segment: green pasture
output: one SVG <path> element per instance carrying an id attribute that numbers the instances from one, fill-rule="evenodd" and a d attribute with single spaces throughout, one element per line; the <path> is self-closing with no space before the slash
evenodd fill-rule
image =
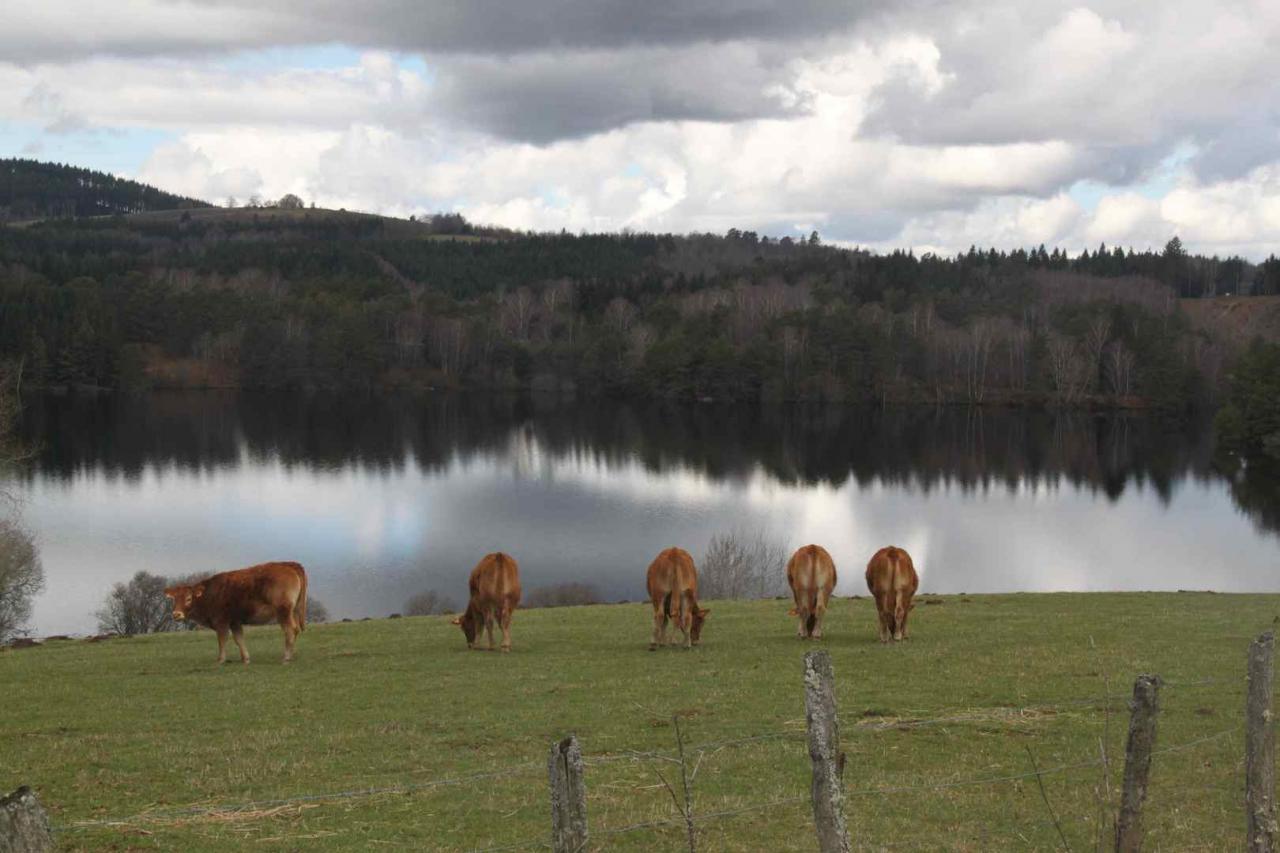
<path id="1" fill-rule="evenodd" d="M 1241 847 L 1244 663 L 1248 642 L 1280 616 L 1280 596 L 1172 593 L 951 596 L 918 598 L 911 641 L 884 647 L 875 640 L 874 606 L 867 598 L 834 601 L 820 643 L 797 640 L 785 601 L 713 602 L 701 648 L 647 650 L 651 622 L 647 605 L 629 604 L 519 611 L 512 654 L 467 651 L 460 631 L 441 616 L 310 626 L 299 640 L 299 660 L 282 667 L 280 633 L 270 626 L 247 632 L 254 663 L 214 666 L 215 639 L 208 630 L 92 643 L 67 639 L 0 654 L 0 789 L 32 785 L 48 808 L 62 848 L 92 850 L 227 850 L 478 849 L 544 840 L 550 827 L 545 762 L 551 741 L 576 732 L 586 756 L 589 820 L 597 850 L 681 850 L 685 831 L 658 772 L 678 786 L 674 753 L 676 716 L 688 747 L 701 850 L 813 850 L 802 688 L 802 653 L 818 645 L 831 651 L 838 683 L 849 822 L 858 848 L 900 850 L 1060 849 L 1054 814 L 1073 850 L 1093 850 L 1121 775 L 1127 697 L 1135 674 L 1153 672 L 1166 679 L 1146 822 L 1149 850 L 1221 850 Z M 1100 767 L 1104 751 L 1114 760 L 1109 775 Z M 1044 794 L 1030 770 L 1041 768 Z"/>

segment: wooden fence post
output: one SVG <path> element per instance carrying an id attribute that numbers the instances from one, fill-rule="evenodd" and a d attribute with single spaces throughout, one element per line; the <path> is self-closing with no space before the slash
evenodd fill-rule
<path id="1" fill-rule="evenodd" d="M 31 788 L 22 786 L 11 794 L 0 799 L 0 853 L 44 853 L 55 848 L 46 813 Z"/>
<path id="2" fill-rule="evenodd" d="M 1137 853 L 1141 848 L 1143 837 L 1141 810 L 1146 797 L 1150 773 L 1151 757 L 1156 738 L 1158 707 L 1158 695 L 1162 680 L 1156 675 L 1140 675 L 1135 681 L 1130 707 L 1131 715 L 1126 746 L 1124 774 L 1120 808 L 1116 825 L 1116 853 Z"/>
<path id="3" fill-rule="evenodd" d="M 839 747 L 839 733 L 832 663 L 827 650 L 806 652 L 804 677 L 806 718 L 809 752 L 812 764 L 811 795 L 819 848 L 822 853 L 849 853 L 851 847 L 843 809 L 844 797 L 842 783 L 844 756 Z"/>
<path id="4" fill-rule="evenodd" d="M 1252 853 L 1276 853 L 1278 832 L 1276 806 L 1275 755 L 1275 724 L 1273 690 L 1275 632 L 1265 632 L 1250 644 L 1248 655 L 1247 678 L 1245 755 L 1247 852 Z"/>
<path id="5" fill-rule="evenodd" d="M 548 763 L 551 794 L 552 828 L 552 849 L 557 853 L 579 853 L 587 848 L 588 830 L 586 807 L 586 793 L 581 750 L 575 736 L 571 736 L 552 744 Z"/>

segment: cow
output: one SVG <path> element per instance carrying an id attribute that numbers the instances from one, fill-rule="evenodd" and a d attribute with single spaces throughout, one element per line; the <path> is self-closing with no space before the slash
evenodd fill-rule
<path id="1" fill-rule="evenodd" d="M 177 621 L 188 620 L 216 631 L 218 646 L 218 665 L 226 662 L 225 646 L 228 633 L 234 638 L 244 664 L 250 664 L 250 657 L 243 639 L 243 626 L 279 622 L 284 634 L 284 664 L 293 660 L 296 638 L 306 625 L 307 577 L 302 566 L 295 562 L 270 562 L 242 569 L 219 573 L 196 583 L 172 586 L 163 591 L 173 602 L 173 618 Z"/>
<path id="2" fill-rule="evenodd" d="M 867 565 L 866 578 L 868 588 L 875 599 L 878 613 L 880 642 L 887 643 L 891 638 L 896 641 L 907 639 L 907 618 L 914 606 L 912 599 L 918 587 L 918 577 L 910 557 L 903 549 L 890 546 L 881 549 L 875 553 Z"/>
<path id="3" fill-rule="evenodd" d="M 686 649 L 699 644 L 702 627 L 710 611 L 699 607 L 697 600 L 697 570 L 689 552 L 677 547 L 672 547 L 661 551 L 649 566 L 647 572 L 647 589 L 652 603 L 654 626 L 649 651 L 655 651 L 660 644 L 666 644 L 667 622 L 673 621 L 683 634 Z"/>
<path id="4" fill-rule="evenodd" d="M 469 580 L 470 598 L 465 612 L 451 623 L 462 627 L 469 649 L 477 648 L 476 643 L 482 628 L 487 631 L 489 651 L 494 649 L 493 627 L 496 621 L 502 630 L 501 652 L 511 652 L 511 621 L 522 595 L 517 561 L 506 553 L 496 552 L 484 556 L 471 572 Z"/>
<path id="5" fill-rule="evenodd" d="M 829 600 L 837 580 L 837 574 L 831 555 L 822 546 L 811 544 L 799 548 L 788 561 L 786 568 L 787 580 L 792 592 L 795 606 L 788 614 L 798 617 L 797 636 L 802 639 L 821 639 L 823 621 Z"/>

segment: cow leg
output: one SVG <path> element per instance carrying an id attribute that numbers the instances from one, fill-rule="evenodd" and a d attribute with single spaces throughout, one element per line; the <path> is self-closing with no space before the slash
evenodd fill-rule
<path id="1" fill-rule="evenodd" d="M 686 601 L 686 596 L 682 593 L 680 597 L 680 604 L 677 618 L 679 627 L 684 638 L 683 644 L 685 648 L 691 649 L 692 647 L 690 632 L 692 617 L 692 601 Z"/>
<path id="2" fill-rule="evenodd" d="M 891 635 L 891 628 L 890 624 L 891 616 L 889 612 L 887 596 L 877 592 L 876 597 L 876 603 L 879 625 L 879 639 L 881 643 L 887 643 Z"/>
<path id="3" fill-rule="evenodd" d="M 284 637 L 284 650 L 283 663 L 288 663 L 293 659 L 294 649 L 294 644 L 297 634 L 296 624 L 291 607 L 282 604 L 277 610 L 277 619 L 282 629 Z"/>
<path id="4" fill-rule="evenodd" d="M 490 609 L 485 612 L 485 629 L 488 640 L 488 650 L 492 651 L 495 650 L 494 641 L 494 631 L 495 615 L 493 610 Z"/>
<path id="5" fill-rule="evenodd" d="M 215 628 L 217 639 L 218 649 L 217 664 L 224 664 L 226 659 L 225 651 L 225 647 L 228 634 L 227 626 L 216 626 Z"/>
<path id="6" fill-rule="evenodd" d="M 502 634 L 501 649 L 504 652 L 511 652 L 511 633 L 510 629 L 513 615 L 512 609 L 504 607 L 500 614 L 500 625 Z"/>
<path id="7" fill-rule="evenodd" d="M 250 663 L 250 657 L 243 639 L 243 628 L 239 625 L 233 625 L 231 628 L 231 634 L 239 650 L 240 656 L 242 663 L 246 665 Z"/>
<path id="8" fill-rule="evenodd" d="M 660 599 L 653 602 L 653 629 L 649 650 L 654 652 L 665 639 L 664 635 L 666 622 L 665 606 L 662 600 Z"/>
<path id="9" fill-rule="evenodd" d="M 894 629 L 893 640 L 898 641 L 905 640 L 907 610 L 905 600 L 905 596 L 901 591 L 895 592 L 894 613 Z"/>
<path id="10" fill-rule="evenodd" d="M 813 613 L 814 623 L 814 628 L 811 634 L 811 639 L 821 639 L 823 635 L 822 627 L 826 609 L 826 602 L 819 596 Z"/>
<path id="11" fill-rule="evenodd" d="M 807 620 L 806 605 L 802 599 L 807 598 L 802 593 L 794 595 L 795 601 L 795 609 L 797 616 L 797 637 L 801 639 L 807 638 Z"/>

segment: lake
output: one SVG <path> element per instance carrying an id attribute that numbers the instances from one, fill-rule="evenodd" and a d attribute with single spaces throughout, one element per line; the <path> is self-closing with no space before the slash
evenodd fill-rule
<path id="1" fill-rule="evenodd" d="M 37 536 L 48 582 L 34 609 L 37 634 L 91 632 L 95 611 L 113 584 L 141 570 L 168 575 L 218 571 L 270 560 L 298 560 L 309 570 L 311 592 L 337 617 L 383 616 L 402 610 L 410 595 L 432 588 L 463 605 L 468 571 L 485 552 L 504 549 L 519 559 L 525 591 L 566 581 L 589 581 L 606 600 L 641 599 L 647 562 L 663 547 L 678 544 L 700 558 L 713 534 L 760 530 L 792 549 L 812 541 L 827 546 L 838 564 L 838 594 L 866 594 L 861 574 L 871 553 L 893 543 L 912 553 L 927 593 L 1209 589 L 1234 592 L 1280 592 L 1280 479 L 1254 469 L 1227 478 L 1213 466 L 1211 430 L 1205 420 L 1170 421 L 1147 415 L 1029 412 L 994 409 L 688 405 L 461 395 L 355 397 L 178 392 L 132 397 L 47 397 L 28 400 L 22 430 L 36 457 L 4 486 L 19 497 L 22 517 Z"/>

